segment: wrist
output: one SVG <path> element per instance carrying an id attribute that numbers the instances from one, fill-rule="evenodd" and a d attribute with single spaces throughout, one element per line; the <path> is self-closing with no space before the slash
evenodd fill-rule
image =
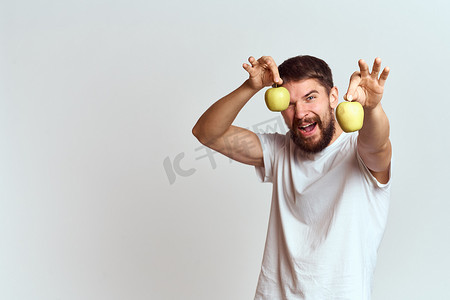
<path id="1" fill-rule="evenodd" d="M 249 91 L 254 93 L 255 94 L 261 90 L 262 90 L 263 87 L 256 87 L 248 78 L 242 85 L 242 87 Z"/>
<path id="2" fill-rule="evenodd" d="M 374 106 L 363 106 L 364 112 L 367 113 L 371 113 L 375 111 L 383 110 L 382 107 L 381 102 L 378 103 Z"/>

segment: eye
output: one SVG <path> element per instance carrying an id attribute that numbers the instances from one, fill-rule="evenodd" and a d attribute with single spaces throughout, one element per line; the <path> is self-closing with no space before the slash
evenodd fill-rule
<path id="1" fill-rule="evenodd" d="M 308 101 L 314 100 L 312 99 L 316 98 L 316 97 L 312 95 L 308 97 L 305 99 Z"/>

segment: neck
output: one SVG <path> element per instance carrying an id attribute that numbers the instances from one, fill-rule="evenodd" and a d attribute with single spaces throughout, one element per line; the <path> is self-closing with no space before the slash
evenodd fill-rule
<path id="1" fill-rule="evenodd" d="M 332 139 L 329 144 L 330 145 L 334 143 L 337 139 L 343 132 L 342 128 L 339 125 L 335 118 L 334 119 L 335 127 L 335 131 Z"/>

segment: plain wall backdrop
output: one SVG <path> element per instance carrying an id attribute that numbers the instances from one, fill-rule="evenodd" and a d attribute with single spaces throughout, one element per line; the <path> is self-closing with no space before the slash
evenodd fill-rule
<path id="1" fill-rule="evenodd" d="M 332 69 L 341 100 L 360 57 L 371 63 L 378 55 L 391 69 L 382 104 L 391 121 L 391 137 L 394 148 L 393 185 L 389 221 L 379 253 L 372 299 L 450 299 L 450 239 L 447 231 L 450 226 L 449 170 L 448 95 L 450 59 L 450 5 L 448 1 L 361 1 L 247 0 L 232 1 L 42 0 L 0 0 L 0 300 L 189 299 L 203 300 L 253 299 L 264 247 L 271 196 L 271 185 L 259 183 L 253 168 L 207 151 L 192 136 L 191 129 L 201 114 L 215 101 L 239 86 L 248 76 L 241 66 L 251 56 L 271 55 L 277 63 L 297 54 L 309 54 L 325 59 Z M 257 130 L 286 130 L 279 114 L 267 111 L 261 91 L 242 111 L 236 121 L 237 125 Z"/>

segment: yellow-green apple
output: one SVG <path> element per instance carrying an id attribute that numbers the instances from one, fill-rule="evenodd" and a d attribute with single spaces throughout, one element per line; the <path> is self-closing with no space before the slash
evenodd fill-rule
<path id="1" fill-rule="evenodd" d="M 351 102 L 346 101 L 339 104 L 336 109 L 336 117 L 339 124 L 342 129 L 346 132 L 352 132 L 357 131 L 361 129 L 363 125 L 364 115 L 364 111 L 362 105 L 358 102 L 355 101 Z"/>
<path id="2" fill-rule="evenodd" d="M 290 95 L 288 90 L 284 87 L 272 87 L 274 88 L 269 88 L 265 93 L 265 101 L 267 106 L 269 110 L 274 111 L 282 111 L 288 108 L 290 101 Z"/>

